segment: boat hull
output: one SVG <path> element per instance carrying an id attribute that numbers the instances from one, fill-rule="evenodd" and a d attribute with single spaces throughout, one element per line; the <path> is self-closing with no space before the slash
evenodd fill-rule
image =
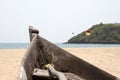
<path id="1" fill-rule="evenodd" d="M 58 71 L 66 73 L 66 72 L 69 73 L 73 73 L 79 77 L 85 80 L 118 80 L 118 78 L 102 70 L 87 62 L 73 55 L 59 47 L 48 41 L 40 36 L 39 36 L 37 31 L 33 31 L 35 30 L 31 27 L 30 28 L 30 35 L 31 41 L 28 49 L 27 50 L 27 51 L 21 63 L 21 68 L 20 73 L 19 80 L 36 80 L 38 79 L 34 79 L 32 75 L 35 68 L 42 69 L 44 69 L 44 65 L 49 64 L 53 64 L 55 69 Z M 38 80 L 46 80 L 41 78 L 41 79 Z"/>

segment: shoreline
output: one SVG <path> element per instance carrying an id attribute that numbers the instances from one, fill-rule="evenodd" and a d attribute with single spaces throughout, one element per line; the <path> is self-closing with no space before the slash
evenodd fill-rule
<path id="1" fill-rule="evenodd" d="M 94 48 L 63 48 L 63 49 L 80 58 L 90 63 L 107 72 L 118 77 L 120 77 L 120 66 L 119 68 L 120 64 L 119 62 L 120 60 L 120 47 L 103 47 L 101 48 L 98 47 Z M 21 61 L 27 49 L 0 49 L 0 80 L 17 80 L 17 78 L 19 71 Z"/>

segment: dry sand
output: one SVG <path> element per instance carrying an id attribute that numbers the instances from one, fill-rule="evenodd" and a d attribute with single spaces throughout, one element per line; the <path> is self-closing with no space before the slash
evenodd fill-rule
<path id="1" fill-rule="evenodd" d="M 69 51 L 67 52 L 71 52 L 74 56 L 75 55 L 80 58 L 84 59 L 84 60 L 89 62 L 89 63 L 93 64 L 98 67 L 118 77 L 120 77 L 120 61 L 119 63 L 120 59 L 120 47 L 115 47 L 117 48 L 65 48 L 65 50 Z M 20 64 L 21 60 L 24 55 L 26 51 L 26 49 L 1 49 L 0 52 L 0 80 L 17 80 L 17 77 Z"/>
<path id="2" fill-rule="evenodd" d="M 20 64 L 22 58 L 26 50 L 24 49 L 3 49 L 1 50 L 0 51 L 0 80 L 17 80 L 18 71 Z"/>

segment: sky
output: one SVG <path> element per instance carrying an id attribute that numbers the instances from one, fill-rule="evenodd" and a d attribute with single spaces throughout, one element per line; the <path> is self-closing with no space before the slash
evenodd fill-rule
<path id="1" fill-rule="evenodd" d="M 39 35 L 48 40 L 54 43 L 58 43 L 67 42 L 73 35 L 73 31 L 75 36 L 76 35 L 88 29 L 94 25 L 102 22 L 103 23 L 120 23 L 120 0 L 0 0 L 0 43 L 28 43 L 29 41 L 28 27 L 31 26 L 39 30 Z"/>

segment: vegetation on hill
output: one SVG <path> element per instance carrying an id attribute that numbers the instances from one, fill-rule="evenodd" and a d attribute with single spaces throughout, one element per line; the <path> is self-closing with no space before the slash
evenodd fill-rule
<path id="1" fill-rule="evenodd" d="M 101 24 L 94 25 L 89 29 L 91 34 L 90 35 L 86 35 L 86 31 L 83 32 L 75 36 L 68 40 L 68 43 L 108 43 L 106 44 L 110 43 L 113 44 L 111 43 L 115 44 L 120 43 L 120 24 L 117 23 L 113 24 L 105 24 L 99 23 Z"/>

